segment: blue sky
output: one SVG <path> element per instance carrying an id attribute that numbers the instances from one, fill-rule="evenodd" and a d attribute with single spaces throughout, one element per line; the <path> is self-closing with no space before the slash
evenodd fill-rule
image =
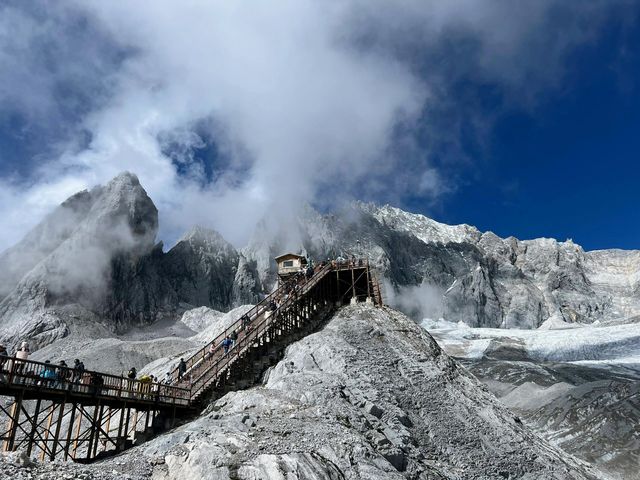
<path id="1" fill-rule="evenodd" d="M 332 5 L 314 0 L 284 1 L 262 9 L 243 2 L 233 9 L 226 2 L 196 2 L 181 6 L 171 2 L 137 3 L 68 1 L 45 5 L 35 2 L 6 1 L 0 9 L 0 60 L 5 68 L 0 78 L 0 230 L 0 249 L 13 243 L 54 206 L 76 190 L 105 182 L 124 169 L 137 173 L 161 212 L 161 238 L 170 244 L 194 223 L 215 228 L 237 245 L 245 243 L 257 219 L 276 211 L 285 223 L 296 206 L 308 202 L 324 210 L 354 198 L 390 203 L 450 223 L 468 223 L 503 236 L 571 238 L 586 248 L 640 248 L 637 182 L 640 112 L 640 5 L 634 0 L 571 2 L 552 0 L 525 2 L 454 0 L 449 2 L 406 0 L 392 3 L 354 0 Z M 280 189 L 282 172 L 288 172 L 291 188 Z"/>
<path id="2" fill-rule="evenodd" d="M 489 135 L 485 149 L 471 149 L 470 155 L 482 159 L 469 171 L 459 171 L 461 187 L 443 201 L 436 216 L 446 222 L 467 222 L 503 236 L 512 235 L 521 238 L 544 236 L 561 239 L 572 238 L 587 249 L 612 248 L 640 248 L 640 96 L 640 23 L 621 26 L 615 19 L 605 25 L 596 43 L 578 49 L 566 61 L 566 73 L 561 86 L 545 92 L 533 108 L 513 108 L 501 112 Z M 483 108 L 490 111 L 497 106 L 490 100 Z"/>

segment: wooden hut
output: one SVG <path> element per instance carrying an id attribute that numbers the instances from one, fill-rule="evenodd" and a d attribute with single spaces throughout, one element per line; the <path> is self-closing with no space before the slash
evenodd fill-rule
<path id="1" fill-rule="evenodd" d="M 307 261 L 305 257 L 301 255 L 290 253 L 286 253 L 275 258 L 278 267 L 277 271 L 280 279 L 285 279 L 292 275 L 298 273 L 301 269 L 307 265 Z"/>

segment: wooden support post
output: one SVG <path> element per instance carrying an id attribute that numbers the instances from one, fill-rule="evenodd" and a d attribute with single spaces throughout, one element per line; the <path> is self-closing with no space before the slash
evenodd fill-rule
<path id="1" fill-rule="evenodd" d="M 37 430 L 38 423 L 38 418 L 40 411 L 41 403 L 41 399 L 37 399 L 35 408 L 33 416 L 31 418 L 32 423 L 27 445 L 27 456 L 30 456 L 33 448 L 34 440 Z"/>
<path id="2" fill-rule="evenodd" d="M 77 455 L 77 451 L 81 427 L 84 407 L 82 405 L 78 405 L 79 412 L 76 430 L 75 434 L 73 451 L 72 458 L 75 459 Z"/>
<path id="3" fill-rule="evenodd" d="M 110 429 L 111 418 L 113 414 L 112 409 L 111 407 L 108 407 L 107 414 L 107 418 L 105 428 L 105 432 L 108 437 Z M 107 440 L 106 438 L 103 442 L 103 451 L 106 451 L 107 445 Z"/>
<path id="4" fill-rule="evenodd" d="M 133 425 L 132 430 L 133 436 L 132 434 L 134 442 L 135 440 L 135 435 L 137 430 L 138 416 L 138 410 L 136 409 L 134 413 Z"/>
<path id="5" fill-rule="evenodd" d="M 119 417 L 118 431 L 116 439 L 117 439 L 116 442 L 118 446 L 116 449 L 118 451 L 120 447 L 119 446 L 119 442 L 121 441 L 122 435 L 122 431 L 124 423 L 125 412 L 124 411 L 126 407 L 126 403 L 120 410 Z"/>
<path id="6" fill-rule="evenodd" d="M 353 266 L 349 269 L 351 270 L 352 288 L 351 286 L 352 293 L 351 304 L 357 303 L 357 299 L 355 287 L 355 275 L 354 268 Z"/>
<path id="7" fill-rule="evenodd" d="M 89 444 L 92 448 L 90 457 L 88 456 L 87 458 L 94 458 L 97 454 L 97 449 L 99 442 L 100 435 L 104 410 L 104 405 L 99 404 L 94 411 L 93 425 L 92 432 L 93 445 L 90 438 Z"/>
<path id="8" fill-rule="evenodd" d="M 94 441 L 97 435 L 99 435 L 99 431 L 96 424 L 99 414 L 101 410 L 100 402 L 98 400 L 98 404 L 94 407 L 94 411 L 92 416 L 90 420 L 89 435 L 89 441 L 86 456 L 87 460 L 91 458 L 93 453 Z"/>
<path id="9" fill-rule="evenodd" d="M 44 433 L 44 437 L 42 440 L 43 445 L 42 450 L 40 457 L 40 461 L 44 461 L 47 450 L 47 443 L 53 421 L 53 414 L 56 409 L 57 411 L 57 406 L 53 401 L 49 409 L 49 413 L 47 419 L 47 425 L 46 429 Z M 55 437 L 54 442 L 55 444 Z"/>
<path id="10" fill-rule="evenodd" d="M 124 437 L 123 450 L 126 446 L 126 443 L 128 439 L 129 433 L 129 428 L 130 414 L 131 410 L 130 408 L 126 408 L 126 416 L 124 433 Z"/>
<path id="11" fill-rule="evenodd" d="M 58 445 L 59 445 L 60 441 L 59 437 L 63 418 L 64 417 L 65 401 L 60 404 L 59 408 L 54 435 L 54 440 L 50 454 L 50 460 L 54 460 Z"/>
<path id="12" fill-rule="evenodd" d="M 70 448 L 74 422 L 75 418 L 75 415 L 77 407 L 75 403 L 73 403 L 72 406 L 67 434 L 66 441 L 64 449 L 65 450 L 64 457 L 65 462 L 69 455 L 69 448 Z"/>
<path id="13" fill-rule="evenodd" d="M 8 429 L 8 438 L 5 443 L 4 450 L 7 451 L 13 451 L 14 447 L 17 430 L 19 425 L 19 421 L 21 410 L 22 410 L 23 392 L 21 391 L 16 398 L 11 408 L 11 412 L 9 420 Z"/>

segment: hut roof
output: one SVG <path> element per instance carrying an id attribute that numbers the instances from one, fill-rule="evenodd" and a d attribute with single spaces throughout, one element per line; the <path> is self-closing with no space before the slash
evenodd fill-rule
<path id="1" fill-rule="evenodd" d="M 305 257 L 304 256 L 292 253 L 285 253 L 274 258 L 277 263 L 281 263 L 280 262 L 291 258 L 292 259 L 305 259 Z"/>

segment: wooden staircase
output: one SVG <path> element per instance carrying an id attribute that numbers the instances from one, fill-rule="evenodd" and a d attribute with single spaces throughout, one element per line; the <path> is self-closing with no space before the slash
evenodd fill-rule
<path id="1" fill-rule="evenodd" d="M 272 356 L 297 339 L 312 332 L 325 317 L 346 300 L 372 302 L 378 306 L 382 305 L 382 293 L 379 283 L 366 260 L 339 263 L 333 262 L 321 264 L 310 278 L 301 275 L 282 284 L 264 299 L 186 361 L 187 371 L 179 381 L 177 366 L 172 373 L 174 384 L 190 390 L 190 405 L 200 404 L 204 398 L 223 393 L 232 388 L 253 371 L 256 362 L 264 361 L 265 356 Z M 234 331 L 238 337 L 226 353 L 222 345 L 225 338 L 230 337 Z"/>

